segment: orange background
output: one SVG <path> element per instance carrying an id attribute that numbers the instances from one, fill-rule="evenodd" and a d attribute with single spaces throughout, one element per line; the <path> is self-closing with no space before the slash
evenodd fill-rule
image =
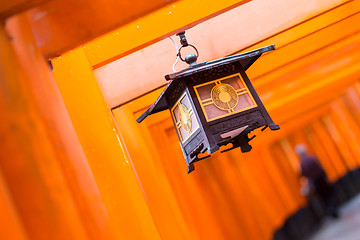
<path id="1" fill-rule="evenodd" d="M 0 239 L 255 239 L 271 239 L 274 231 L 283 225 L 285 220 L 306 203 L 299 191 L 298 160 L 293 149 L 297 143 L 307 143 L 310 152 L 318 157 L 333 182 L 360 165 L 360 24 L 359 1 L 330 1 L 329 5 L 316 4 L 305 13 L 300 6 L 313 1 L 294 1 L 294 20 L 286 29 L 280 24 L 265 36 L 256 31 L 248 32 L 251 43 L 244 41 L 231 53 L 241 52 L 275 43 L 277 49 L 261 57 L 247 72 L 264 104 L 276 124 L 280 125 L 281 131 L 254 132 L 257 136 L 251 143 L 254 150 L 243 155 L 238 149 L 222 154 L 218 152 L 206 160 L 196 163 L 196 172 L 186 175 L 186 166 L 169 112 L 165 111 L 149 117 L 140 125 L 134 120 L 155 100 L 162 90 L 163 82 L 151 83 L 148 88 L 138 88 L 139 92 L 122 95 L 124 102 L 117 102 L 117 96 L 107 94 L 103 89 L 114 86 L 115 80 L 104 83 L 93 73 L 102 67 L 115 74 L 117 70 L 110 64 L 116 61 L 127 61 L 127 56 L 165 39 L 178 30 L 193 27 L 200 22 L 207 23 L 210 19 L 231 9 L 243 8 L 251 4 L 265 16 L 270 9 L 261 8 L 261 1 L 236 2 L 228 1 L 210 4 L 202 10 L 196 9 L 204 3 L 200 0 L 193 6 L 196 11 L 185 19 L 181 19 L 183 12 L 191 6 L 189 1 L 183 0 L 164 6 L 155 1 L 152 14 L 135 2 L 132 22 L 118 22 L 120 29 L 110 32 L 112 21 L 99 23 L 90 37 L 71 39 L 71 35 L 64 35 L 62 43 L 47 41 L 62 33 L 57 26 L 70 27 L 71 23 L 63 23 L 61 15 L 45 14 L 50 9 L 40 1 L 13 1 L 14 6 L 0 8 L 0 16 L 8 21 L 0 27 L 0 192 L 1 225 Z M 158 24 L 167 19 L 161 15 L 168 12 L 172 5 L 179 6 L 179 13 L 174 12 L 171 26 Z M 139 23 L 158 26 L 153 32 L 144 27 L 136 32 L 136 43 L 129 37 Z M 206 39 L 200 44 L 205 51 L 212 46 Z M 146 64 L 154 59 L 138 58 L 139 64 Z M 220 51 L 210 56 L 225 56 L 230 52 Z M 278 19 L 268 19 L 268 26 L 258 25 L 265 29 Z M 62 5 L 63 10 L 77 11 L 69 5 Z M 119 41 L 114 36 L 119 31 L 124 37 Z M 135 86 L 141 85 L 142 79 L 133 79 Z M 52 57 L 53 71 L 49 68 L 48 57 Z M 126 84 L 119 84 L 119 88 L 130 89 Z M 159 69 L 165 76 L 170 69 Z M 55 56 L 62 49 L 71 50 Z M 153 70 L 143 68 L 151 76 Z M 186 37 L 191 43 L 191 34 Z M 234 39 L 244 36 L 230 36 Z M 50 5 L 59 4 L 54 0 Z"/>

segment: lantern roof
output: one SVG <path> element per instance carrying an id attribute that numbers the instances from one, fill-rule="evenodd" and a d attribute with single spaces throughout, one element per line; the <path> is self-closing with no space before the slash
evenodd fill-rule
<path id="1" fill-rule="evenodd" d="M 213 61 L 200 63 L 191 65 L 187 68 L 167 75 L 165 77 L 166 80 L 170 81 L 166 86 L 160 95 L 154 103 L 137 119 L 137 122 L 141 122 L 149 115 L 168 109 L 168 104 L 165 97 L 166 93 L 175 87 L 180 82 L 182 78 L 196 73 L 201 72 L 217 67 L 239 61 L 245 71 L 264 53 L 270 51 L 275 50 L 275 45 L 270 45 L 265 47 L 254 50 L 244 53 L 230 56 L 219 59 Z"/>

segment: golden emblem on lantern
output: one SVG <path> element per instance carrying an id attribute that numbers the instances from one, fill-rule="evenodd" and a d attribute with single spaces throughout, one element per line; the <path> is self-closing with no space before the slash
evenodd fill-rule
<path id="1" fill-rule="evenodd" d="M 185 105 L 181 103 L 178 104 L 179 111 L 179 115 L 180 123 L 184 130 L 190 133 L 191 133 L 191 130 L 192 124 L 190 116 L 189 111 Z"/>
<path id="2" fill-rule="evenodd" d="M 228 84 L 221 84 L 214 86 L 211 91 L 211 98 L 213 102 L 216 107 L 222 110 L 232 110 L 237 106 L 238 102 L 238 96 L 235 89 L 230 85 Z"/>

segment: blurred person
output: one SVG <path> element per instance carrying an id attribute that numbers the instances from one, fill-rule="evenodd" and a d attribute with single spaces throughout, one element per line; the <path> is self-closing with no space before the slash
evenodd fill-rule
<path id="1" fill-rule="evenodd" d="M 295 147 L 295 151 L 300 159 L 300 166 L 301 176 L 306 178 L 305 184 L 301 187 L 301 193 L 309 197 L 313 195 L 318 196 L 320 200 L 321 200 L 325 207 L 325 214 L 329 215 L 335 218 L 338 218 L 338 212 L 337 205 L 335 199 L 334 193 L 333 186 L 329 181 L 325 171 L 316 157 L 311 155 L 307 153 L 307 146 L 303 144 L 299 144 Z"/>

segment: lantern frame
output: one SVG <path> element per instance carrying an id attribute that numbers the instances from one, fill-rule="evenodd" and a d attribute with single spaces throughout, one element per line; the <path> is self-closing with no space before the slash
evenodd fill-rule
<path id="1" fill-rule="evenodd" d="M 275 46 L 272 45 L 248 52 L 223 58 L 209 62 L 195 63 L 197 56 L 187 56 L 188 62 L 190 66 L 183 70 L 166 75 L 165 79 L 169 81 L 167 85 L 156 101 L 137 119 L 139 123 L 144 120 L 147 116 L 164 110 L 169 109 L 188 168 L 188 173 L 194 170 L 194 163 L 208 157 L 222 146 L 232 142 L 232 147 L 223 151 L 228 151 L 240 147 L 242 152 L 248 152 L 252 148 L 249 144 L 250 139 L 247 135 L 252 131 L 261 127 L 263 131 L 268 127 L 272 130 L 278 130 L 279 126 L 274 123 L 264 106 L 252 84 L 245 72 L 263 53 L 274 50 Z M 227 79 L 234 76 L 238 76 L 240 81 L 244 84 L 247 92 L 254 103 L 254 106 L 212 119 L 209 119 L 199 96 L 198 88 L 205 84 L 217 81 L 221 83 L 222 79 Z M 177 105 L 180 110 L 179 104 L 184 96 L 189 98 L 189 105 L 183 109 L 192 109 L 192 121 L 196 120 L 198 127 L 184 141 L 179 125 L 179 119 L 174 114 L 174 110 Z M 207 152 L 210 155 L 200 158 L 199 154 Z M 184 122 L 190 121 L 185 119 Z"/>

